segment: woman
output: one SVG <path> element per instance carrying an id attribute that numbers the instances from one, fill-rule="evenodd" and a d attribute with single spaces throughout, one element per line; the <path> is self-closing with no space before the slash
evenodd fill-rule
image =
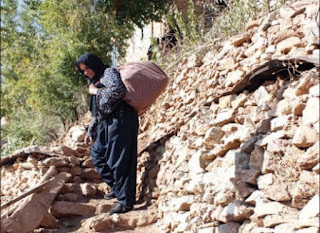
<path id="1" fill-rule="evenodd" d="M 105 182 L 111 187 L 111 192 L 104 196 L 105 199 L 118 198 L 118 203 L 114 208 L 109 211 L 109 214 L 120 213 L 124 213 L 132 210 L 135 203 L 136 189 L 137 151 L 137 138 L 139 123 L 137 113 L 132 107 L 122 100 L 126 92 L 126 89 L 117 70 L 113 68 L 107 68 L 100 58 L 90 53 L 84 53 L 76 62 L 76 69 L 91 83 L 89 87 L 90 101 L 89 105 L 92 117 L 86 138 L 87 143 L 93 143 L 91 147 L 91 152 L 92 160 L 97 171 Z"/>

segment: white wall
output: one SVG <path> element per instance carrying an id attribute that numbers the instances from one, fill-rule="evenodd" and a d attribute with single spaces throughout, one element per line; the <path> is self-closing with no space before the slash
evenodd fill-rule
<path id="1" fill-rule="evenodd" d="M 142 60 L 147 60 L 147 55 L 148 49 L 150 45 L 150 38 L 153 37 L 160 37 L 163 32 L 163 27 L 164 27 L 162 23 L 152 23 L 148 25 L 146 25 L 143 29 L 143 33 L 141 29 L 137 28 L 136 29 L 133 38 L 129 40 L 129 48 L 127 49 L 127 53 L 125 58 L 125 62 L 137 61 Z"/>

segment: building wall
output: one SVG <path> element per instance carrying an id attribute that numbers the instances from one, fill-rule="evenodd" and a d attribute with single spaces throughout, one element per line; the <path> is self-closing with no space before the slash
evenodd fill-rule
<path id="1" fill-rule="evenodd" d="M 133 38 L 128 41 L 129 45 L 125 59 L 125 62 L 135 61 L 142 60 L 147 60 L 147 54 L 150 44 L 150 37 L 162 37 L 166 33 L 167 25 L 164 19 L 163 23 L 156 23 L 154 22 L 144 27 L 143 31 L 137 27 L 134 34 Z M 188 18 L 188 4 L 189 0 L 174 0 L 174 3 L 182 14 L 186 22 Z M 206 0 L 193 0 L 195 8 L 196 13 L 198 16 L 206 14 L 208 10 L 208 8 L 204 2 L 209 2 Z M 206 18 L 206 25 L 210 26 L 211 19 Z"/>
<path id="2" fill-rule="evenodd" d="M 150 44 L 150 38 L 153 37 L 160 37 L 164 32 L 164 24 L 160 23 L 156 23 L 154 22 L 145 26 L 143 29 L 143 31 L 137 27 L 134 33 L 134 36 L 128 41 L 129 45 L 125 59 L 125 62 L 137 61 L 142 60 L 147 60 L 147 54 Z"/>

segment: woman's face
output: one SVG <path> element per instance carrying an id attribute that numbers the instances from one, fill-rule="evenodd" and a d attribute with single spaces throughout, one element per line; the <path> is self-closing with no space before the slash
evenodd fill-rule
<path id="1" fill-rule="evenodd" d="M 84 75 L 91 79 L 92 78 L 94 77 L 95 73 L 95 72 L 85 65 L 86 64 L 80 63 L 79 66 L 80 69 Z"/>

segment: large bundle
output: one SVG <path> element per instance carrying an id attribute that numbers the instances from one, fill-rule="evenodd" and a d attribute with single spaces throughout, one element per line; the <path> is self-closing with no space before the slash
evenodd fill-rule
<path id="1" fill-rule="evenodd" d="M 159 95 L 163 92 L 166 87 L 168 83 L 168 78 L 165 72 L 155 64 L 149 61 L 140 61 L 138 62 L 131 62 L 121 66 L 117 67 L 117 69 L 120 73 L 122 80 L 127 89 L 127 93 L 124 99 L 130 105 L 135 108 L 139 115 L 143 114 L 155 101 Z"/>

